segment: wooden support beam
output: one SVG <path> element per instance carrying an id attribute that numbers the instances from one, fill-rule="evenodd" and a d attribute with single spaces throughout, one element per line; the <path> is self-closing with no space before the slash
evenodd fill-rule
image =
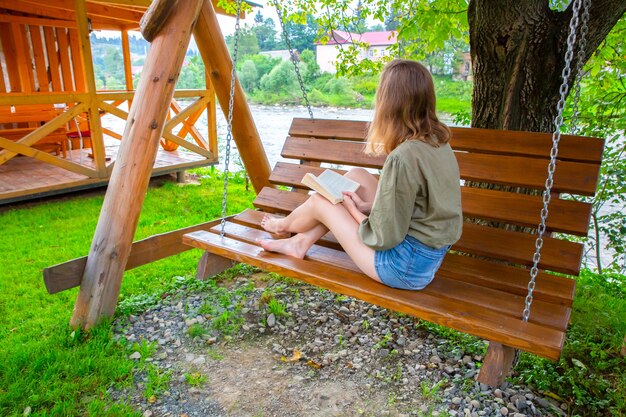
<path id="1" fill-rule="evenodd" d="M 193 25 L 202 4 L 202 0 L 180 0 L 178 5 L 168 20 L 161 34 L 155 38 L 149 50 L 123 136 L 120 149 L 113 170 L 84 272 L 71 323 L 73 327 L 92 328 L 103 318 L 113 316 L 123 274 L 131 248 L 133 238 L 164 125 L 166 116 L 189 42 Z"/>
<path id="2" fill-rule="evenodd" d="M 5 148 L 15 154 L 21 154 L 39 160 L 75 173 L 87 176 L 93 178 L 97 178 L 98 176 L 97 172 L 84 166 L 68 160 L 54 156 L 47 152 L 41 151 L 33 148 L 10 140 L 2 137 L 0 137 L 0 148 Z"/>
<path id="3" fill-rule="evenodd" d="M 129 270 L 192 249 L 192 247 L 181 242 L 184 234 L 200 230 L 209 230 L 220 223 L 220 219 L 199 224 L 153 236 L 134 242 L 124 270 Z M 43 274 L 47 291 L 52 294 L 79 286 L 87 261 L 87 256 L 84 256 L 44 269 Z"/>
<path id="4" fill-rule="evenodd" d="M 194 30 L 194 36 L 206 68 L 210 75 L 212 83 L 224 114 L 228 117 L 228 111 L 232 65 L 227 47 L 221 32 L 213 6 L 209 1 L 205 1 L 202 8 Z M 264 187 L 274 187 L 269 181 L 270 169 L 268 160 L 250 111 L 244 92 L 238 80 L 236 80 L 235 97 L 233 111 L 233 124 L 232 128 L 234 140 L 249 177 L 257 193 Z"/>
<path id="5" fill-rule="evenodd" d="M 84 0 L 74 0 L 76 17 L 78 38 L 78 45 L 80 49 L 80 55 L 82 62 L 81 66 L 84 70 L 84 81 L 89 97 L 89 128 L 91 132 L 91 144 L 96 170 L 101 178 L 107 178 L 106 163 L 106 154 L 102 132 L 101 119 L 99 114 L 97 93 L 96 89 L 95 76 L 90 40 L 86 4 Z"/>
<path id="6" fill-rule="evenodd" d="M 132 66 L 129 39 L 127 30 L 121 30 L 121 38 L 123 57 L 124 64 L 125 84 L 127 90 L 133 90 L 133 83 Z"/>
<path id="7" fill-rule="evenodd" d="M 175 143 L 208 159 L 212 159 L 216 156 L 207 149 L 203 148 L 180 137 L 175 135 L 170 132 L 164 131 L 162 137 L 168 141 Z"/>
<path id="8" fill-rule="evenodd" d="M 205 280 L 212 276 L 213 276 L 222 272 L 225 270 L 230 268 L 236 264 L 236 262 L 226 258 L 213 254 L 209 252 L 204 252 L 199 262 L 196 274 L 196 278 L 200 280 Z"/>
<path id="9" fill-rule="evenodd" d="M 205 96 L 206 97 L 201 97 L 193 103 L 183 109 L 173 100 L 172 105 L 177 114 L 168 121 L 165 126 L 165 130 L 171 130 L 190 116 L 206 105 L 210 98 Z"/>
<path id="10" fill-rule="evenodd" d="M 154 0 L 148 9 L 144 14 L 140 21 L 140 30 L 144 38 L 150 43 L 157 35 L 172 12 L 176 1 L 174 0 Z"/>
<path id="11" fill-rule="evenodd" d="M 67 93 L 63 92 L 52 92 L 32 94 L 26 93 L 12 93 L 0 94 L 0 106 L 45 104 L 66 103 L 87 103 L 89 99 L 88 95 L 84 93 L 75 93 L 71 92 Z"/>
<path id="12" fill-rule="evenodd" d="M 207 114 L 207 118 L 208 124 L 207 129 L 208 147 L 214 155 L 218 155 L 218 148 L 217 125 L 216 107 L 215 98 L 215 93 L 209 74 L 205 70 L 205 80 L 207 91 L 211 93 L 209 93 L 209 97 L 211 97 L 211 102 L 206 106 Z"/>
<path id="13" fill-rule="evenodd" d="M 478 376 L 477 381 L 481 383 L 486 384 L 492 387 L 500 387 L 504 382 L 506 377 L 510 375 L 512 368 L 516 349 L 491 341 L 490 341 L 486 355 Z"/>

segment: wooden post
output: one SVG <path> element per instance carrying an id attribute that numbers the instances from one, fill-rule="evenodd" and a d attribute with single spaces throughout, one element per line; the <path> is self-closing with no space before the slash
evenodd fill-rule
<path id="1" fill-rule="evenodd" d="M 205 280 L 210 277 L 220 273 L 227 269 L 231 268 L 236 262 L 226 258 L 213 254 L 209 252 L 204 252 L 200 260 L 197 268 L 196 277 L 199 280 Z"/>
<path id="2" fill-rule="evenodd" d="M 133 86 L 132 65 L 131 58 L 129 41 L 128 30 L 125 29 L 121 31 L 121 39 L 123 55 L 124 67 L 125 80 L 126 90 L 129 91 L 133 90 Z"/>
<path id="3" fill-rule="evenodd" d="M 81 66 L 84 70 L 84 76 L 87 91 L 89 95 L 89 120 L 91 135 L 91 145 L 93 153 L 95 165 L 100 178 L 106 178 L 108 174 L 106 168 L 106 157 L 100 116 L 99 112 L 94 69 L 89 35 L 88 20 L 86 10 L 86 2 L 83 0 L 75 0 L 76 20 L 78 28 L 78 41 L 81 53 L 77 57 L 73 56 L 73 60 L 83 59 Z M 83 77 L 78 77 L 78 73 L 75 72 L 78 90 L 79 79 Z"/>
<path id="4" fill-rule="evenodd" d="M 515 349 L 490 340 L 487 352 L 478 376 L 477 381 L 488 385 L 492 387 L 496 387 L 501 386 L 504 382 L 506 377 L 510 374 L 515 356 Z"/>
<path id="5" fill-rule="evenodd" d="M 207 112 L 208 130 L 208 139 L 209 149 L 214 155 L 218 155 L 218 144 L 217 129 L 216 114 L 215 93 L 208 71 L 205 71 L 205 79 L 206 87 L 207 91 L 211 98 L 206 107 Z"/>
<path id="6" fill-rule="evenodd" d="M 228 111 L 232 63 L 211 2 L 205 1 L 201 9 L 197 24 L 194 30 L 194 37 L 208 72 L 211 78 L 212 84 L 224 114 L 228 117 Z M 270 168 L 269 163 L 240 83 L 236 80 L 232 130 L 234 139 L 248 175 L 257 193 L 265 186 L 274 187 L 269 182 Z"/>
<path id="7" fill-rule="evenodd" d="M 165 122 L 166 115 L 173 96 L 175 86 L 189 42 L 192 28 L 203 0 L 179 0 L 178 4 L 151 45 L 129 115 L 116 162 L 112 174 L 85 268 L 71 323 L 73 327 L 90 328 L 97 324 L 101 318 L 113 315 L 118 297 L 123 273 L 130 251 L 134 234 Z"/>

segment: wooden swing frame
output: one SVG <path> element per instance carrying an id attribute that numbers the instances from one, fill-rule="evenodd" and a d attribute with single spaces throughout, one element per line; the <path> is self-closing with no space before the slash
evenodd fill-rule
<path id="1" fill-rule="evenodd" d="M 227 219 L 226 237 L 219 237 L 220 219 L 131 243 L 147 187 L 152 162 L 159 143 L 175 82 L 192 30 L 225 115 L 227 111 L 232 64 L 212 6 L 209 0 L 187 0 L 184 7 L 171 7 L 171 13 L 150 24 L 157 27 L 128 119 L 135 122 L 126 128 L 123 142 L 105 199 L 89 255 L 44 270 L 44 279 L 50 294 L 81 285 L 71 325 L 89 328 L 114 313 L 124 271 L 196 247 L 204 250 L 196 277 L 203 279 L 229 268 L 235 262 L 244 262 L 490 340 L 488 351 L 478 381 L 494 386 L 500 385 L 509 373 L 516 348 L 557 360 L 563 347 L 576 281 L 544 272 L 539 274 L 531 319 L 526 323 L 521 318 L 534 246 L 534 235 L 465 222 L 463 237 L 453 248 L 433 283 L 423 291 L 415 292 L 393 289 L 374 282 L 360 272 L 330 235 L 323 239 L 301 260 L 262 251 L 254 242 L 268 234 L 259 228 L 262 212 L 287 213 L 308 198 L 299 181 L 306 172 L 318 172 L 322 163 L 380 168 L 385 159 L 366 156 L 361 152 L 367 126 L 365 122 L 294 119 L 282 155 L 300 162 L 277 164 L 272 173 L 238 79 L 236 80 L 232 134 L 257 195 L 254 205 L 262 211 L 248 210 Z M 550 134 L 454 128 L 452 141 L 463 179 L 524 188 L 542 189 L 551 145 Z M 603 148 L 603 140 L 563 135 L 553 191 L 587 196 L 595 194 Z M 463 186 L 464 216 L 483 221 L 533 227 L 538 223 L 541 197 Z M 583 236 L 587 233 L 591 206 L 587 204 L 555 198 L 552 202 L 548 230 Z M 573 275 L 579 274 L 583 245 L 546 236 L 540 268 Z M 279 191 L 276 185 L 286 185 L 302 192 Z"/>

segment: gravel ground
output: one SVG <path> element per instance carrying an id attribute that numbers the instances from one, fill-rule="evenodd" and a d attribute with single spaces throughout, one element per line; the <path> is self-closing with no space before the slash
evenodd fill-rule
<path id="1" fill-rule="evenodd" d="M 447 338 L 430 333 L 420 321 L 347 297 L 341 296 L 306 285 L 275 280 L 263 272 L 207 286 L 202 292 L 184 286 L 141 315 L 126 316 L 115 323 L 115 338 L 128 341 L 130 358 L 139 362 L 134 386 L 121 390 L 111 389 L 111 397 L 134 405 L 145 416 L 244 416 L 505 416 L 520 417 L 565 415 L 564 406 L 524 386 L 506 385 L 495 390 L 475 381 L 485 347 L 483 342 L 453 333 Z"/>

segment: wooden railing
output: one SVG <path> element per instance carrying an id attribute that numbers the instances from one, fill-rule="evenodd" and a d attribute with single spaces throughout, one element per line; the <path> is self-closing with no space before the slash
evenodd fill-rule
<path id="1" fill-rule="evenodd" d="M 52 133 L 70 123 L 81 114 L 87 113 L 91 122 L 97 118 L 90 114 L 95 107 L 101 118 L 105 112 L 127 121 L 128 112 L 120 107 L 128 103 L 128 108 L 134 97 L 134 91 L 110 91 L 95 93 L 96 106 L 92 104 L 93 95 L 89 93 L 72 92 L 64 93 L 9 93 L 0 95 L 0 107 L 23 106 L 30 105 L 64 103 L 67 109 L 44 124 L 35 128 L 19 140 L 14 140 L 3 137 L 0 130 L 0 166 L 18 155 L 25 155 L 70 171 L 93 178 L 101 178 L 110 174 L 113 165 L 99 166 L 97 158 L 95 169 L 37 149 L 34 146 Z M 164 149 L 171 151 L 176 150 L 179 146 L 212 160 L 217 160 L 217 141 L 215 105 L 215 96 L 212 88 L 203 90 L 179 90 L 175 92 L 170 108 L 170 117 L 165 126 L 161 143 Z M 98 117 L 98 129 L 92 131 L 91 142 L 95 152 L 100 152 L 104 156 L 104 146 L 103 133 L 120 140 L 122 136 L 121 133 L 102 127 Z M 208 128 L 206 138 L 195 125 L 204 110 L 207 111 Z M 195 99 L 185 107 L 181 106 L 180 99 Z M 33 115 L 34 119 L 43 117 L 43 112 L 41 116 Z M 192 141 L 185 139 L 189 135 Z"/>

